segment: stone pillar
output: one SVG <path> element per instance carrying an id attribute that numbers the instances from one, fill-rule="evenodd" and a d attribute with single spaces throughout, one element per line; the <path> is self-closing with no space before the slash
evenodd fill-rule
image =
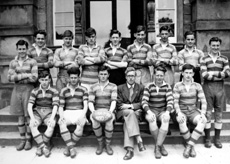
<path id="1" fill-rule="evenodd" d="M 82 22 L 82 1 L 80 0 L 75 0 L 75 4 L 74 8 L 75 12 L 75 44 L 78 45 L 82 44 L 83 42 L 83 37 Z"/>
<path id="2" fill-rule="evenodd" d="M 148 43 L 152 45 L 156 43 L 156 39 L 155 26 L 155 0 L 150 0 L 147 4 L 147 17 L 148 15 L 147 20 L 147 31 Z"/>

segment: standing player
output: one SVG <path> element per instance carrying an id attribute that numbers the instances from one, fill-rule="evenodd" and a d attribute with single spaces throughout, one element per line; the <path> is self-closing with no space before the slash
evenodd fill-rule
<path id="1" fill-rule="evenodd" d="M 109 47 L 105 49 L 105 53 L 108 59 L 106 63 L 104 64 L 110 68 L 109 72 L 110 76 L 109 77 L 109 81 L 118 85 L 124 84 L 126 82 L 125 77 L 125 70 L 124 70 L 127 66 L 127 51 L 121 47 L 120 48 L 121 34 L 118 30 L 111 30 L 110 35 L 110 42 L 111 40 L 110 47 Z"/>
<path id="2" fill-rule="evenodd" d="M 61 90 L 60 96 L 60 100 L 59 115 L 60 115 L 59 124 L 61 135 L 67 146 L 64 152 L 64 155 L 69 156 L 73 159 L 76 155 L 76 151 L 74 147 L 75 145 L 80 139 L 82 137 L 84 126 L 87 120 L 86 118 L 86 114 L 88 107 L 88 92 L 86 88 L 82 86 L 79 85 L 80 79 L 79 74 L 80 76 L 80 71 L 79 69 L 75 67 L 71 67 L 67 72 L 69 76 L 69 83 L 66 87 Z M 76 128 L 72 134 L 69 131 L 67 127 L 69 125 L 76 125 Z"/>
<path id="3" fill-rule="evenodd" d="M 183 65 L 187 63 L 188 64 L 190 64 L 194 66 L 194 82 L 201 84 L 200 71 L 200 60 L 204 55 L 204 53 L 200 50 L 197 49 L 195 45 L 195 41 L 196 41 L 195 37 L 195 33 L 191 31 L 186 31 L 184 35 L 185 43 L 185 47 L 178 53 L 179 65 L 179 69 L 182 70 Z M 181 74 L 181 78 L 182 80 L 182 76 Z"/>
<path id="4" fill-rule="evenodd" d="M 113 132 L 113 122 L 115 118 L 114 111 L 116 107 L 117 93 L 117 86 L 114 84 L 109 82 L 108 77 L 109 79 L 108 67 L 104 66 L 100 66 L 102 67 L 99 67 L 98 72 L 99 83 L 97 83 L 91 86 L 89 93 L 89 108 L 92 113 L 91 116 L 92 125 L 93 129 L 98 141 L 98 146 L 96 152 L 97 155 L 100 155 L 103 151 L 104 146 L 108 155 L 112 155 L 113 154 L 113 150 L 110 146 L 111 141 Z M 101 110 L 101 111 L 105 110 L 110 112 L 112 116 L 112 119 L 111 119 L 106 122 L 105 123 L 105 127 L 104 131 L 105 135 L 105 147 L 104 145 L 102 129 L 101 123 L 96 120 L 92 117 L 94 113 L 97 110 Z"/>
<path id="5" fill-rule="evenodd" d="M 174 66 L 178 65 L 178 61 L 177 54 L 175 46 L 171 44 L 168 42 L 168 38 L 170 34 L 170 30 L 168 26 L 162 26 L 160 29 L 160 34 L 161 40 L 160 38 L 160 43 L 154 45 L 153 48 L 153 53 L 154 57 L 156 60 L 156 65 L 160 64 L 161 63 L 164 65 L 167 71 L 165 77 L 165 81 L 172 86 L 174 85 L 174 71 L 172 70 L 172 66 Z"/>
<path id="6" fill-rule="evenodd" d="M 9 82 L 14 82 L 14 88 L 12 93 L 11 100 L 10 113 L 16 115 L 18 115 L 18 127 L 21 138 L 21 143 L 17 146 L 17 150 L 21 150 L 23 149 L 27 150 L 31 149 L 31 134 L 29 126 L 29 119 L 27 109 L 28 101 L 30 94 L 31 90 L 34 88 L 34 84 L 37 80 L 38 74 L 38 70 L 37 63 L 34 59 L 28 58 L 27 54 L 26 53 L 28 49 L 28 44 L 27 42 L 23 40 L 19 40 L 16 44 L 16 46 L 18 54 L 15 58 L 15 59 L 10 62 L 8 74 L 8 78 Z"/>
<path id="7" fill-rule="evenodd" d="M 128 52 L 128 58 L 129 66 L 131 66 L 135 68 L 136 70 L 136 82 L 139 84 L 145 85 L 150 82 L 151 82 L 151 77 L 149 67 L 150 66 L 154 63 L 152 63 L 153 56 L 151 48 L 151 46 L 145 43 L 146 31 L 145 27 L 140 25 L 138 27 L 137 25 L 136 31 L 134 35 L 136 39 L 135 40 L 133 44 L 128 46 L 127 50 Z"/>
<path id="8" fill-rule="evenodd" d="M 218 148 L 222 148 L 222 145 L 220 139 L 220 134 L 222 127 L 222 111 L 226 109 L 226 98 L 224 88 L 224 79 L 229 77 L 230 76 L 230 72 L 228 58 L 222 55 L 221 55 L 220 51 L 221 39 L 217 37 L 214 37 L 209 40 L 210 51 L 207 56 L 203 57 L 201 60 L 201 73 L 204 80 L 203 88 L 207 101 L 208 104 L 206 116 L 207 118 L 207 123 L 205 127 L 205 147 L 210 148 L 211 146 L 211 140 L 210 135 L 211 123 L 212 111 L 214 107 L 214 112 L 215 124 L 214 122 L 215 134 L 214 145 Z"/>
<path id="9" fill-rule="evenodd" d="M 63 43 L 64 41 L 62 48 L 60 48 L 56 49 L 54 56 L 54 66 L 58 68 L 59 68 L 59 70 L 57 78 L 56 86 L 59 92 L 60 92 L 62 88 L 66 87 L 66 86 L 68 83 L 68 77 L 67 70 L 72 67 L 78 67 L 78 65 L 76 62 L 76 58 L 78 51 L 77 49 L 72 46 L 73 34 L 70 30 L 66 30 L 63 34 Z"/>
<path id="10" fill-rule="evenodd" d="M 182 68 L 182 74 L 183 78 L 181 82 L 176 83 L 173 92 L 174 90 L 174 107 L 176 112 L 177 118 L 176 116 L 177 121 L 179 124 L 180 131 L 183 137 L 186 142 L 186 147 L 184 151 L 183 156 L 186 158 L 193 157 L 197 156 L 194 147 L 196 142 L 202 134 L 207 120 L 205 116 L 207 107 L 207 103 L 205 97 L 202 87 L 199 83 L 193 82 L 194 68 L 191 64 L 185 64 Z M 192 133 L 191 135 L 190 132 L 187 126 L 187 121 L 188 121 L 196 126 Z M 198 99 L 201 103 L 201 110 L 197 108 L 196 104 L 197 104 Z"/>
<path id="11" fill-rule="evenodd" d="M 51 79 L 51 75 L 45 72 L 41 72 L 40 71 L 38 80 L 40 84 L 41 85 L 37 88 L 33 89 L 30 96 L 28 106 L 28 111 L 30 118 L 30 127 L 33 137 L 36 142 L 38 146 L 37 150 L 36 155 L 40 156 L 43 154 L 47 157 L 49 157 L 51 148 L 49 143 L 51 136 L 52 138 L 53 133 L 56 123 L 56 115 L 59 104 L 59 98 L 58 91 L 54 88 L 50 86 Z M 39 132 L 38 128 L 43 122 L 47 127 L 47 128 L 43 135 Z"/>
<path id="12" fill-rule="evenodd" d="M 50 49 L 46 47 L 46 37 L 47 33 L 43 30 L 39 30 L 34 33 L 35 41 L 35 42 L 32 46 L 32 48 L 27 51 L 28 57 L 32 58 L 36 60 L 38 64 L 38 72 L 45 72 L 49 74 L 50 74 L 50 70 L 49 69 L 53 67 L 53 51 Z M 37 87 L 39 86 L 39 82 L 37 82 L 35 86 Z M 52 81 L 51 84 L 52 86 Z"/>
<path id="13" fill-rule="evenodd" d="M 81 85 L 85 87 L 89 90 L 92 85 L 98 82 L 98 69 L 99 65 L 102 65 L 106 60 L 104 49 L 96 44 L 96 33 L 95 29 L 91 28 L 88 28 L 85 33 L 86 37 L 86 43 L 85 45 L 81 45 L 79 48 L 77 59 L 78 64 L 81 65 L 82 69 L 81 78 Z"/>
<path id="14" fill-rule="evenodd" d="M 164 67 L 158 66 L 154 69 L 155 77 L 154 83 L 150 83 L 145 87 L 142 100 L 142 106 L 144 110 L 146 113 L 146 119 L 149 123 L 149 127 L 151 134 L 152 134 L 155 141 L 155 158 L 159 159 L 162 155 L 167 157 L 168 153 L 164 147 L 163 144 L 167 134 L 169 126 L 169 122 L 170 116 L 169 114 L 173 108 L 173 99 L 172 90 L 170 85 L 164 82 L 164 78 L 166 70 Z M 161 125 L 160 128 L 158 128 L 157 121 L 161 121 Z"/>

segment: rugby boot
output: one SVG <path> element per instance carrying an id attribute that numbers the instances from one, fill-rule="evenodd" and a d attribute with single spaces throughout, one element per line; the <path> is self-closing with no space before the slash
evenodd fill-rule
<path id="1" fill-rule="evenodd" d="M 190 157 L 196 157 L 196 152 L 194 146 L 192 146 L 190 153 Z"/>
<path id="2" fill-rule="evenodd" d="M 50 148 L 49 146 L 45 145 L 43 148 L 43 154 L 46 156 L 44 157 L 49 157 L 51 153 Z"/>
<path id="3" fill-rule="evenodd" d="M 162 155 L 160 150 L 160 146 L 156 145 L 155 148 L 155 152 L 154 150 L 155 156 L 156 159 L 160 159 Z"/>
<path id="4" fill-rule="evenodd" d="M 38 147 L 36 151 L 36 155 L 38 156 L 42 156 L 43 152 L 42 151 L 42 147 Z"/>
<path id="5" fill-rule="evenodd" d="M 185 149 L 183 153 L 183 155 L 185 158 L 189 158 L 192 147 L 192 145 L 187 144 Z"/>
<path id="6" fill-rule="evenodd" d="M 69 155 L 70 157 L 70 149 L 67 147 L 66 147 L 63 153 L 64 155 L 68 157 Z"/>
<path id="7" fill-rule="evenodd" d="M 160 151 L 162 155 L 163 156 L 167 156 L 168 154 L 168 153 L 164 146 L 162 146 L 164 145 L 160 146 Z"/>
<path id="8" fill-rule="evenodd" d="M 98 155 L 102 154 L 104 146 L 103 142 L 99 142 L 98 145 L 96 152 L 97 156 Z"/>
<path id="9" fill-rule="evenodd" d="M 32 146 L 31 140 L 27 140 L 25 144 L 24 150 L 29 150 L 33 147 Z"/>
<path id="10" fill-rule="evenodd" d="M 220 140 L 221 139 L 215 139 L 214 141 L 214 145 L 217 146 L 215 147 L 221 149 L 222 148 L 222 144 Z"/>
<path id="11" fill-rule="evenodd" d="M 22 140 L 18 146 L 15 148 L 19 151 L 20 151 L 24 149 L 26 142 L 25 140 Z"/>
<path id="12" fill-rule="evenodd" d="M 76 156 L 76 151 L 74 147 L 70 149 L 70 157 L 73 158 Z"/>
<path id="13" fill-rule="evenodd" d="M 212 145 L 211 140 L 212 139 L 206 139 L 205 142 L 205 147 L 207 148 L 211 148 Z"/>
<path id="14" fill-rule="evenodd" d="M 110 144 L 107 143 L 105 147 L 106 151 L 108 155 L 113 155 L 113 151 L 111 147 L 110 148 Z"/>

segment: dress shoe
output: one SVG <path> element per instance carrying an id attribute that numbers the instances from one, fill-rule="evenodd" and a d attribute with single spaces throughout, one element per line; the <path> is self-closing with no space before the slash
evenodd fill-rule
<path id="1" fill-rule="evenodd" d="M 96 152 L 97 156 L 98 155 L 102 154 L 104 146 L 103 142 L 99 142 Z"/>
<path id="2" fill-rule="evenodd" d="M 143 143 L 144 142 L 140 142 L 139 141 L 138 146 L 139 151 L 143 151 L 147 149 L 145 147 Z"/>
<path id="3" fill-rule="evenodd" d="M 113 151 L 111 147 L 110 148 L 110 144 L 106 144 L 105 148 L 108 155 L 113 155 Z"/>
<path id="4" fill-rule="evenodd" d="M 155 152 L 154 150 L 155 156 L 156 159 L 160 159 L 162 155 L 160 150 L 160 146 L 156 145 L 155 148 Z"/>
<path id="5" fill-rule="evenodd" d="M 196 152 L 194 146 L 192 146 L 190 153 L 190 157 L 196 157 Z"/>
<path id="6" fill-rule="evenodd" d="M 123 159 L 125 160 L 129 160 L 134 156 L 134 152 L 129 150 L 128 149 Z"/>
<path id="7" fill-rule="evenodd" d="M 160 146 L 160 151 L 162 155 L 163 156 L 167 156 L 168 154 L 168 153 L 164 146 L 162 146 L 164 145 Z"/>
<path id="8" fill-rule="evenodd" d="M 192 147 L 193 146 L 188 144 L 185 149 L 183 153 L 183 155 L 185 158 L 189 158 Z"/>
<path id="9" fill-rule="evenodd" d="M 76 151 L 74 147 L 70 149 L 70 157 L 73 158 L 76 156 Z"/>
<path id="10" fill-rule="evenodd" d="M 27 140 L 24 147 L 24 150 L 30 150 L 32 147 L 31 141 Z"/>
<path id="11" fill-rule="evenodd" d="M 207 148 L 211 148 L 212 144 L 210 139 L 206 139 L 205 141 L 205 145 L 203 145 Z"/>
<path id="12" fill-rule="evenodd" d="M 36 155 L 38 156 L 42 156 L 43 152 L 42 151 L 42 147 L 38 147 L 36 151 Z"/>
<path id="13" fill-rule="evenodd" d="M 64 155 L 68 157 L 69 155 L 70 157 L 70 151 L 68 147 L 66 147 L 63 153 Z"/>
<path id="14" fill-rule="evenodd" d="M 27 142 L 23 140 L 24 141 L 19 142 L 21 143 L 15 148 L 19 151 L 20 151 L 24 149 L 26 143 Z"/>
<path id="15" fill-rule="evenodd" d="M 44 146 L 42 150 L 44 155 L 46 156 L 44 157 L 49 157 L 51 153 L 50 151 L 50 147 L 46 145 L 47 146 Z"/>
<path id="16" fill-rule="evenodd" d="M 217 146 L 215 147 L 221 149 L 222 147 L 222 143 L 221 145 L 220 139 L 215 139 L 214 141 L 214 145 Z"/>

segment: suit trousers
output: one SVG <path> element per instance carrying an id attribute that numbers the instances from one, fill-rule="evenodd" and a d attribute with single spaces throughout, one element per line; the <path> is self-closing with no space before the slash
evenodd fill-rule
<path id="1" fill-rule="evenodd" d="M 135 136 L 139 136 L 140 134 L 139 124 L 138 119 L 139 116 L 135 111 L 127 109 L 125 110 L 123 110 L 119 111 L 123 117 L 124 119 L 123 129 L 124 131 L 124 148 L 130 147 L 133 148 L 134 146 L 134 142 Z"/>

